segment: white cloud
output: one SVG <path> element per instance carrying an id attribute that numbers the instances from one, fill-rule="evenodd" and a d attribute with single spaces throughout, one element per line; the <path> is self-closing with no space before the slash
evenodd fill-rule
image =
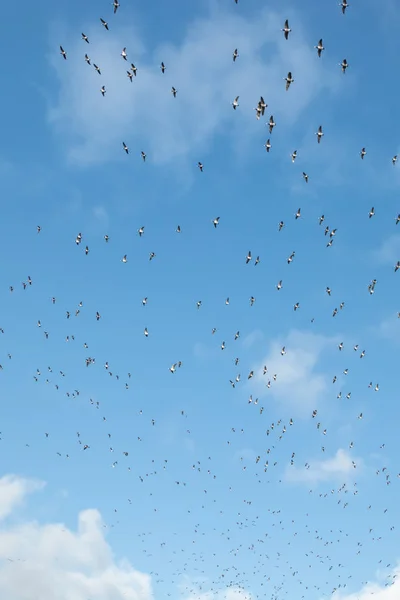
<path id="1" fill-rule="evenodd" d="M 374 256 L 377 262 L 384 264 L 393 264 L 393 267 L 397 261 L 400 260 L 400 234 L 394 234 L 385 239 L 382 244 L 378 249 L 374 251 Z"/>
<path id="2" fill-rule="evenodd" d="M 0 478 L 0 520 L 2 520 L 14 511 L 13 510 L 22 504 L 27 494 L 34 492 L 44 486 L 43 482 L 31 480 L 26 480 L 13 475 L 7 475 Z"/>
<path id="3" fill-rule="evenodd" d="M 316 59 L 314 51 L 297 20 L 296 33 L 288 42 L 284 40 L 281 29 L 284 16 L 265 9 L 251 20 L 214 8 L 208 18 L 196 20 L 189 26 L 182 43 L 157 46 L 152 53 L 147 51 L 138 31 L 125 28 L 116 32 L 112 23 L 108 33 L 99 26 L 85 29 L 92 43 L 86 48 L 75 31 L 69 37 L 63 36 L 63 45 L 68 53 L 68 60 L 63 61 L 58 52 L 58 43 L 53 39 L 51 60 L 60 83 L 58 98 L 49 115 L 50 120 L 68 140 L 69 158 L 81 164 L 94 163 L 117 157 L 123 160 L 122 140 L 138 155 L 144 149 L 152 162 L 166 163 L 191 152 L 199 160 L 213 136 L 227 127 L 236 140 L 240 129 L 240 139 L 262 132 L 267 136 L 266 117 L 257 122 L 253 108 L 262 94 L 268 104 L 267 114 L 273 113 L 279 127 L 289 127 L 322 90 L 335 91 L 340 84 L 339 71 L 325 78 L 326 65 Z M 292 90 L 286 93 L 283 79 L 290 69 L 295 79 Z M 84 62 L 84 51 L 90 51 L 90 58 L 101 68 L 102 76 Z M 132 60 L 138 68 L 137 76 L 131 83 L 125 73 Z M 233 111 L 230 104 L 236 95 L 240 96 L 238 111 Z M 120 57 L 123 45 L 127 45 L 128 63 Z M 232 59 L 232 52 L 237 46 L 240 56 L 234 65 Z M 162 76 L 159 66 L 162 60 L 168 67 Z M 179 91 L 175 99 L 170 92 L 172 85 Z M 106 97 L 102 97 L 99 90 L 102 85 L 106 86 Z"/>
<path id="4" fill-rule="evenodd" d="M 11 527 L 0 527 L 0 597 L 10 600 L 65 600 L 72 598 L 76 600 L 86 600 L 91 597 L 100 600 L 153 600 L 150 577 L 146 574 L 137 571 L 126 561 L 116 565 L 111 550 L 104 537 L 104 530 L 99 512 L 95 510 L 85 510 L 79 514 L 77 532 L 71 531 L 62 524 L 41 525 L 35 522 L 30 522 Z M 0 481 L 0 507 L 4 514 L 9 513 L 17 503 L 22 501 L 25 494 L 38 487 L 38 483 L 14 477 L 3 477 Z"/>
<path id="5" fill-rule="evenodd" d="M 361 590 L 348 595 L 340 591 L 335 592 L 332 596 L 330 600 L 398 600 L 400 597 L 400 568 L 398 565 L 386 578 L 386 583 L 369 583 L 362 588 Z"/>
<path id="6" fill-rule="evenodd" d="M 317 371 L 317 366 L 323 352 L 330 347 L 335 347 L 337 339 L 311 333 L 305 333 L 298 331 L 292 331 L 286 338 L 271 342 L 268 354 L 256 368 L 256 374 L 249 384 L 251 386 L 256 385 L 258 396 L 265 395 L 278 401 L 280 405 L 289 408 L 292 415 L 303 416 L 309 415 L 327 391 L 327 377 L 322 373 Z M 261 375 L 265 364 L 268 369 L 267 375 Z M 284 345 L 287 353 L 281 357 L 281 350 Z M 266 384 L 269 379 L 271 383 L 271 388 L 267 389 Z M 277 374 L 277 380 L 273 381 L 273 374 Z"/>
<path id="7" fill-rule="evenodd" d="M 309 461 L 309 467 L 303 467 L 299 468 L 295 466 L 287 466 L 285 473 L 285 477 L 286 481 L 305 483 L 317 483 L 325 481 L 335 481 L 342 482 L 349 479 L 357 473 L 362 465 L 362 460 L 358 458 L 354 458 L 350 453 L 343 449 L 338 449 L 334 457 L 323 460 Z M 353 460 L 356 466 L 353 465 Z"/>

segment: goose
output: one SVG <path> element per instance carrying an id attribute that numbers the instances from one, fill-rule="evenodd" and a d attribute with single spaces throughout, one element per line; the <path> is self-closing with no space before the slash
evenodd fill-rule
<path id="1" fill-rule="evenodd" d="M 91 61 L 88 55 L 89 54 L 85 54 L 85 62 L 89 65 L 91 65 Z"/>
<path id="2" fill-rule="evenodd" d="M 346 10 L 346 7 L 347 9 L 349 5 L 347 0 L 341 0 L 343 1 L 339 3 L 339 7 L 340 6 L 342 10 L 342 14 L 344 15 Z"/>
<path id="3" fill-rule="evenodd" d="M 232 103 L 233 109 L 236 110 L 236 109 L 239 105 L 239 96 L 237 96 Z"/>
<path id="4" fill-rule="evenodd" d="M 162 74 L 164 74 L 165 73 L 166 67 L 164 63 L 162 61 L 160 67 Z"/>
<path id="5" fill-rule="evenodd" d="M 140 238 L 144 233 L 145 226 L 141 226 L 137 231 L 137 232 L 139 235 Z"/>
<path id="6" fill-rule="evenodd" d="M 306 183 L 308 183 L 309 177 L 304 171 L 302 174 L 302 175 Z"/>
<path id="7" fill-rule="evenodd" d="M 289 34 L 292 30 L 290 29 L 288 19 L 286 19 L 284 25 L 283 29 L 282 30 L 284 34 L 285 39 L 288 40 Z"/>
<path id="8" fill-rule="evenodd" d="M 239 56 L 238 51 L 238 49 L 236 48 L 233 53 L 233 61 L 234 63 Z"/>
<path id="9" fill-rule="evenodd" d="M 127 56 L 126 47 L 124 47 L 121 52 L 121 54 L 122 58 L 126 61 L 127 60 Z"/>
<path id="10" fill-rule="evenodd" d="M 60 53 L 66 61 L 67 57 L 67 53 L 66 52 L 60 44 Z"/>
<path id="11" fill-rule="evenodd" d="M 265 148 L 268 153 L 269 153 L 269 152 L 271 148 L 271 145 L 270 140 L 269 138 L 265 144 Z"/>
<path id="12" fill-rule="evenodd" d="M 349 66 L 347 60 L 345 59 L 343 59 L 341 63 L 339 63 L 340 68 L 341 67 L 343 75 L 344 73 L 345 75 L 347 67 Z"/>
<path id="13" fill-rule="evenodd" d="M 171 90 L 171 92 L 174 98 L 176 98 L 177 92 L 176 88 L 174 87 L 172 87 Z"/>
<path id="14" fill-rule="evenodd" d="M 289 264 L 293 261 L 295 254 L 294 250 L 288 258 L 287 261 L 288 265 Z"/>
<path id="15" fill-rule="evenodd" d="M 214 226 L 214 228 L 217 228 L 218 224 L 219 226 L 220 217 L 218 217 L 214 219 L 213 218 L 212 222 Z"/>
<path id="16" fill-rule="evenodd" d="M 142 299 L 142 305 L 145 306 L 147 305 L 148 299 L 149 298 L 145 297 Z"/>
<path id="17" fill-rule="evenodd" d="M 269 128 L 269 133 L 271 134 L 276 124 L 274 120 L 274 119 L 273 115 L 271 115 L 268 123 L 267 124 Z"/>
<path id="18" fill-rule="evenodd" d="M 373 206 L 369 212 L 369 218 L 372 218 L 375 214 L 374 208 Z"/>
<path id="19" fill-rule="evenodd" d="M 291 158 L 293 164 L 294 163 L 297 157 L 297 150 L 296 150 L 291 154 Z"/>
<path id="20" fill-rule="evenodd" d="M 125 254 L 121 260 L 123 263 L 127 263 L 127 255 Z"/>
<path id="21" fill-rule="evenodd" d="M 82 40 L 83 40 L 87 43 L 89 43 L 88 37 L 83 33 L 80 35 L 82 36 Z"/>
<path id="22" fill-rule="evenodd" d="M 198 162 L 197 165 L 201 173 L 202 171 L 203 173 L 203 164 L 200 162 Z"/>
<path id="23" fill-rule="evenodd" d="M 157 255 L 153 252 L 150 252 L 149 255 L 149 261 L 152 261 L 156 256 Z"/>
<path id="24" fill-rule="evenodd" d="M 301 217 L 301 208 L 299 208 L 296 213 L 295 216 L 295 218 L 296 220 Z"/>
<path id="25" fill-rule="evenodd" d="M 292 74 L 289 70 L 287 77 L 283 79 L 286 81 L 286 91 L 288 91 L 290 87 L 290 86 L 294 81 L 293 76 L 292 78 Z"/>
<path id="26" fill-rule="evenodd" d="M 280 280 L 276 286 L 276 288 L 279 292 L 282 288 L 282 280 Z"/>
<path id="27" fill-rule="evenodd" d="M 127 145 L 126 146 L 125 142 L 122 142 L 123 148 L 123 150 L 127 153 L 125 154 L 129 154 L 129 149 Z"/>
<path id="28" fill-rule="evenodd" d="M 317 135 L 317 140 L 319 144 L 321 140 L 324 135 L 321 124 L 318 129 L 318 130 L 315 135 Z"/>
<path id="29" fill-rule="evenodd" d="M 246 264 L 248 264 L 252 259 L 252 255 L 250 249 L 246 257 Z"/>
<path id="30" fill-rule="evenodd" d="M 260 258 L 261 257 L 257 256 L 254 263 L 254 266 L 257 266 L 258 265 L 260 261 Z"/>
<path id="31" fill-rule="evenodd" d="M 132 83 L 133 81 L 133 73 L 130 71 L 125 72 L 127 73 L 127 77 L 129 78 Z"/>
<path id="32" fill-rule="evenodd" d="M 278 225 L 278 231 L 280 232 L 284 227 L 284 222 L 282 221 L 280 221 Z"/>
<path id="33" fill-rule="evenodd" d="M 326 216 L 322 215 L 318 218 L 319 224 L 320 225 L 324 222 L 325 218 L 325 217 Z"/>
<path id="34" fill-rule="evenodd" d="M 134 76 L 136 77 L 137 73 L 137 69 L 135 65 L 132 62 L 131 64 L 131 70 Z"/>
<path id="35" fill-rule="evenodd" d="M 144 332 L 145 337 L 148 337 L 149 333 L 148 334 L 148 329 L 146 328 L 145 327 Z"/>
<path id="36" fill-rule="evenodd" d="M 118 1 L 119 0 L 114 0 L 112 4 L 114 12 L 115 15 L 120 5 Z"/>
<path id="37" fill-rule="evenodd" d="M 394 167 L 395 166 L 397 162 L 398 157 L 396 156 L 398 155 L 394 155 L 392 159 L 392 163 Z"/>
<path id="38" fill-rule="evenodd" d="M 106 30 L 109 30 L 108 25 L 108 24 L 104 19 L 100 18 L 100 20 L 102 24 Z"/>
<path id="39" fill-rule="evenodd" d="M 180 225 L 178 225 L 175 231 L 178 233 L 181 233 L 181 229 Z"/>
<path id="40" fill-rule="evenodd" d="M 365 147 L 363 147 L 360 152 L 360 156 L 362 160 L 363 160 L 365 156 L 367 153 Z"/>
<path id="41" fill-rule="evenodd" d="M 398 225 L 400 221 L 400 212 L 397 217 L 395 219 L 395 224 Z"/>
<path id="42" fill-rule="evenodd" d="M 319 41 L 317 46 L 315 46 L 315 49 L 317 49 L 318 58 L 319 56 L 320 58 L 322 53 L 325 49 L 323 45 L 323 42 L 322 37 Z"/>
<path id="43" fill-rule="evenodd" d="M 109 237 L 106 233 L 106 235 L 104 235 L 104 239 L 106 243 L 109 241 Z"/>
<path id="44" fill-rule="evenodd" d="M 147 156 L 145 152 L 143 151 L 141 151 L 141 156 L 143 160 L 144 163 L 146 160 L 146 156 Z"/>
<path id="45" fill-rule="evenodd" d="M 249 300 L 250 304 L 250 306 L 253 306 L 255 301 L 255 297 L 253 296 L 251 296 Z"/>
<path id="46" fill-rule="evenodd" d="M 394 268 L 394 272 L 397 272 L 400 268 L 400 261 L 397 261 L 397 262 Z"/>
<path id="47" fill-rule="evenodd" d="M 106 91 L 105 86 L 101 86 L 103 87 L 100 89 L 101 94 L 102 92 L 103 98 L 105 95 Z"/>
<path id="48" fill-rule="evenodd" d="M 298 302 L 294 305 L 293 309 L 294 307 L 294 311 L 298 310 L 300 306 L 299 302 Z"/>
<path id="49" fill-rule="evenodd" d="M 101 75 L 101 71 L 99 67 L 95 64 L 93 62 L 93 66 L 98 73 L 100 75 Z"/>

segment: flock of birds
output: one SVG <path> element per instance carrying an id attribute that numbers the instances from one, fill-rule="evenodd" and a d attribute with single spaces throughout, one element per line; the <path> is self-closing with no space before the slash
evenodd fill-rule
<path id="1" fill-rule="evenodd" d="M 233 364 L 235 371 L 225 385 L 235 390 L 247 382 L 245 404 L 258 407 L 249 419 L 257 418 L 252 427 L 221 424 L 221 430 L 229 437 L 221 443 L 221 457 L 231 456 L 232 447 L 244 447 L 236 439 L 246 433 L 257 438 L 259 428 L 263 433 L 262 449 L 250 457 L 243 453 L 239 457 L 240 470 L 228 484 L 220 470 L 222 460 L 217 456 L 187 456 L 188 470 L 184 472 L 174 468 L 169 456 L 150 460 L 128 444 L 121 447 L 117 431 L 108 430 L 103 435 L 114 458 L 109 465 L 114 469 L 120 466 L 137 475 L 138 489 L 122 502 L 132 505 L 132 497 L 146 489 L 150 507 L 163 486 L 181 490 L 188 487 L 199 488 L 201 499 L 198 505 L 188 504 L 182 495 L 176 496 L 193 527 L 187 531 L 192 546 L 179 547 L 179 526 L 171 539 L 160 538 L 156 569 L 151 571 L 155 583 L 166 590 L 179 585 L 184 577 L 197 578 L 197 583 L 183 586 L 186 594 L 196 595 L 231 588 L 245 597 L 249 589 L 256 598 L 267 597 L 278 600 L 288 597 L 296 588 L 299 599 L 318 598 L 340 592 L 345 593 L 350 586 L 365 585 L 366 581 L 353 582 L 352 565 L 344 565 L 343 546 L 351 544 L 345 523 L 339 530 L 328 525 L 325 530 L 315 529 L 307 502 L 324 500 L 329 510 L 343 509 L 352 510 L 356 516 L 364 508 L 369 515 L 374 513 L 373 505 L 360 503 L 362 492 L 357 482 L 346 481 L 329 489 L 310 488 L 304 506 L 297 506 L 290 515 L 288 508 L 265 508 L 265 514 L 258 514 L 257 500 L 247 497 L 247 474 L 251 473 L 257 485 L 270 485 L 277 497 L 283 498 L 281 465 L 285 462 L 291 468 L 312 472 L 312 461 L 301 462 L 302 449 L 287 446 L 292 431 L 302 427 L 294 416 L 279 418 L 260 424 L 268 412 L 266 396 L 257 393 L 261 385 L 269 390 L 281 380 L 280 370 L 271 370 L 268 364 L 245 366 L 245 377 L 241 377 L 241 358 L 234 355 Z M 70 382 L 65 370 L 46 365 L 36 369 L 32 376 L 34 383 L 50 385 L 71 400 L 83 397 L 78 383 Z M 362 555 L 364 546 L 378 543 L 396 529 L 396 516 L 387 507 L 376 510 L 383 514 L 386 530 L 375 531 L 372 516 L 366 527 L 362 521 L 359 538 L 351 548 L 351 557 Z M 81 365 L 94 368 L 100 364 L 105 373 L 129 393 L 135 370 L 122 372 L 106 356 L 97 361 L 92 345 L 81 339 L 85 354 Z M 319 408 L 310 410 L 308 424 L 317 436 L 321 457 L 325 457 L 329 429 Z M 145 408 L 139 408 L 137 417 L 148 419 L 133 442 L 140 443 L 156 429 L 160 419 Z M 400 472 L 391 469 L 383 462 L 375 471 L 386 489 L 400 477 Z M 333 245 L 339 227 L 325 225 L 325 217 L 322 213 L 317 220 L 328 248 Z M 243 508 L 233 512 L 218 499 L 217 484 L 243 504 Z M 190 408 L 184 406 L 176 415 L 184 420 L 185 437 L 191 437 L 196 428 L 195 419 L 191 421 Z M 77 448 L 87 455 L 94 449 L 88 434 L 76 431 Z M 65 311 L 64 317 L 69 323 L 85 312 L 85 302 L 81 300 Z M 183 356 L 173 358 L 164 368 L 175 376 L 186 362 Z M 242 255 L 244 265 L 260 265 L 261 257 L 250 250 Z M 348 365 L 332 375 L 332 385 L 336 388 L 350 372 Z M 90 398 L 90 405 L 102 413 L 99 421 L 108 425 L 109 417 L 101 402 Z M 82 232 L 78 232 L 73 241 L 88 256 L 91 251 Z M 223 550 L 204 528 L 207 518 L 215 520 L 214 537 L 223 540 Z M 255 109 L 257 121 L 264 117 L 268 105 L 261 95 Z M 357 343 L 352 345 L 353 355 L 361 360 L 368 356 L 368 349 Z M 380 385 L 369 372 L 364 387 L 379 393 Z M 39 317 L 35 323 L 48 341 L 52 333 Z M 333 319 L 346 308 L 344 298 L 331 309 Z M 122 508 L 116 505 L 110 528 L 118 527 Z M 337 389 L 336 399 L 351 400 L 352 390 Z M 205 537 L 207 546 L 199 552 L 192 551 L 200 535 Z M 287 18 L 281 30 L 289 44 L 292 29 Z M 24 291 L 37 284 L 35 277 L 28 276 L 21 284 Z M 134 62 L 126 72 L 130 81 L 140 76 Z M 223 222 L 223 216 L 210 218 L 209 227 L 217 230 Z M 284 78 L 286 91 L 296 82 L 290 70 Z M 136 535 L 144 545 L 154 531 L 142 531 Z M 373 279 L 365 285 L 370 296 L 376 292 L 377 280 Z M 101 69 L 86 53 L 83 59 L 101 75 Z M 56 452 L 59 458 L 73 459 L 73 451 L 63 452 L 60 447 Z M 322 57 L 325 48 L 322 37 L 315 46 L 318 57 Z M 168 477 L 156 488 L 150 481 L 161 474 Z M 324 130 L 321 124 L 315 133 L 318 145 L 323 140 Z M 217 576 L 206 582 L 211 564 L 216 565 Z M 380 556 L 377 565 L 387 569 L 394 565 Z M 276 124 L 272 114 L 266 124 L 271 136 Z M 340 355 L 346 354 L 347 345 L 342 340 L 336 345 Z M 284 345 L 279 352 L 283 362 L 292 349 Z M 143 337 L 152 337 L 152 329 L 143 322 Z M 227 520 L 224 527 L 214 519 L 216 505 L 219 509 L 219 518 Z M 294 249 L 285 260 L 289 266 L 297 259 Z M 103 318 L 100 306 L 93 314 L 93 320 L 98 322 Z M 81 338 L 69 332 L 64 341 L 72 343 Z M 283 277 L 276 282 L 275 289 L 279 293 L 285 285 Z M 193 306 L 194 312 L 202 310 L 203 302 L 200 297 Z M 339 64 L 344 75 L 350 65 L 344 58 Z M 356 411 L 353 422 L 363 421 L 364 411 Z M 233 64 L 240 58 L 239 48 L 234 48 L 232 56 Z M 339 5 L 344 16 L 350 3 L 344 0 Z M 147 226 L 137 228 L 139 239 L 146 235 Z M 396 574 L 388 576 L 385 586 L 394 585 Z M 125 46 L 121 50 L 121 59 L 128 62 L 128 52 Z M 239 109 L 239 95 L 232 100 L 233 111 Z M 302 308 L 297 298 L 292 304 L 294 313 Z M 281 219 L 277 225 L 278 233 L 285 229 L 285 221 Z M 233 344 L 243 336 L 237 329 L 233 335 Z M 50 304 L 59 307 L 57 294 L 50 298 Z M 386 443 L 380 443 L 375 450 L 383 455 Z M 303 216 L 300 206 L 294 215 L 295 222 Z M 140 302 L 144 310 L 148 304 L 149 298 L 145 295 Z M 114 16 L 120 7 L 118 0 L 112 2 Z M 101 243 L 110 245 L 110 236 L 106 232 Z M 157 259 L 157 254 L 152 250 L 148 255 L 149 262 Z M 224 352 L 228 345 L 223 339 L 217 346 Z M 60 53 L 65 61 L 69 56 L 61 44 Z M 122 140 L 122 151 L 129 155 L 129 146 Z M 101 24 L 107 32 L 110 24 L 101 17 Z M 359 155 L 363 161 L 368 152 L 363 146 Z M 45 439 L 52 440 L 52 431 L 43 431 Z M 41 225 L 37 225 L 36 234 L 46 235 Z M 272 146 L 270 137 L 264 145 L 269 153 Z M 253 307 L 257 299 L 251 294 L 248 304 Z M 373 206 L 367 215 L 370 220 L 376 215 Z M 348 451 L 354 450 L 354 440 L 348 440 Z M 119 258 L 124 265 L 128 262 L 128 253 Z M 171 95 L 177 99 L 178 89 L 172 86 Z M 332 288 L 326 285 L 325 294 L 331 298 Z M 355 456 L 351 463 L 352 469 L 357 469 L 358 463 Z M 292 550 L 298 557 L 297 566 L 292 562 Z M 143 552 L 150 560 L 155 557 L 145 548 Z M 291 161 L 296 162 L 297 150 L 292 150 Z M 89 37 L 82 32 L 82 40 L 90 45 Z M 400 268 L 399 259 L 393 266 L 395 274 Z M 395 225 L 400 224 L 400 213 L 394 216 Z M 214 339 L 219 328 L 213 327 L 210 332 Z M 306 573 L 313 565 L 313 581 Z M 196 165 L 203 174 L 204 166 L 200 160 Z M 302 536 L 313 538 L 308 547 Z M 140 156 L 145 163 L 148 154 L 143 150 Z M 182 234 L 181 225 L 176 225 L 175 234 Z M 308 173 L 302 172 L 305 183 L 309 182 Z M 161 75 L 168 67 L 161 61 Z M 102 85 L 99 93 L 106 95 L 106 86 Z M 9 292 L 17 291 L 15 284 L 10 284 Z M 397 154 L 390 159 L 396 166 Z M 225 305 L 230 305 L 230 298 L 226 296 Z M 7 370 L 4 360 L 0 371 Z M 162 510 L 154 505 L 154 514 Z M 7 326 L 0 333 L 6 337 Z M 200 511 L 209 511 L 208 518 Z M 7 360 L 14 356 L 8 351 Z"/>

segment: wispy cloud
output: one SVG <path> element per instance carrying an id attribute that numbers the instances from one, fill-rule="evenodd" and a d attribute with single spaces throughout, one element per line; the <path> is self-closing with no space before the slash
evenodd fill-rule
<path id="1" fill-rule="evenodd" d="M 380 323 L 378 330 L 378 334 L 384 338 L 389 340 L 395 343 L 400 344 L 400 319 L 394 313 L 392 316 L 385 319 Z"/>
<path id="2" fill-rule="evenodd" d="M 362 465 L 362 460 L 351 456 L 346 450 L 340 449 L 336 453 L 334 457 L 323 460 L 310 461 L 308 465 L 301 468 L 294 466 L 287 466 L 285 473 L 285 477 L 286 481 L 304 483 L 318 483 L 326 481 L 337 481 L 342 482 L 354 476 L 357 468 L 358 470 Z"/>
<path id="3" fill-rule="evenodd" d="M 65 41 L 64 46 L 68 53 L 68 61 L 62 60 L 57 51 L 58 45 L 53 41 L 51 61 L 59 81 L 58 98 L 49 114 L 50 121 L 66 139 L 69 158 L 82 164 L 95 163 L 122 156 L 122 140 L 137 154 L 144 149 L 153 161 L 164 164 L 191 153 L 201 157 L 214 136 L 228 127 L 234 139 L 239 127 L 245 137 L 265 132 L 264 120 L 256 121 L 253 108 L 262 94 L 269 106 L 267 112 L 272 112 L 285 127 L 291 125 L 322 90 L 334 91 L 339 85 L 339 76 L 324 77 L 324 66 L 318 62 L 299 24 L 289 45 L 280 32 L 283 16 L 265 8 L 253 18 L 246 19 L 215 8 L 207 19 L 198 19 L 189 26 L 182 43 L 159 46 L 150 53 L 141 40 L 138 30 L 126 29 L 105 31 L 99 26 L 85 29 L 91 41 L 91 58 L 101 69 L 101 77 L 84 60 L 84 48 L 75 30 Z M 290 68 L 294 77 L 293 91 L 286 92 L 283 79 Z M 138 67 L 137 76 L 131 83 L 125 73 L 131 61 Z M 231 102 L 236 95 L 240 96 L 238 110 L 232 111 Z M 121 48 L 126 45 L 129 63 L 120 58 Z M 237 46 L 240 58 L 233 64 L 232 53 Z M 162 76 L 159 66 L 162 60 L 168 68 Z M 175 99 L 170 92 L 172 85 L 179 91 Z M 99 90 L 102 85 L 106 86 L 106 97 L 102 97 Z"/>
<path id="4" fill-rule="evenodd" d="M 400 258 L 400 234 L 395 234 L 386 238 L 382 243 L 380 247 L 373 252 L 373 255 L 377 263 L 384 264 L 395 264 Z"/>
<path id="5" fill-rule="evenodd" d="M 268 353 L 256 369 L 256 374 L 249 385 L 255 385 L 259 396 L 269 395 L 277 401 L 280 406 L 288 408 L 293 416 L 306 416 L 314 409 L 327 390 L 327 376 L 318 369 L 318 364 L 324 351 L 336 345 L 338 339 L 294 330 L 285 338 L 271 342 Z M 268 369 L 267 375 L 262 374 L 264 364 Z M 286 354 L 281 357 L 281 348 L 285 346 Z M 266 384 L 269 379 L 271 383 L 271 388 L 267 389 Z M 276 381 L 273 381 L 273 374 L 277 375 Z"/>

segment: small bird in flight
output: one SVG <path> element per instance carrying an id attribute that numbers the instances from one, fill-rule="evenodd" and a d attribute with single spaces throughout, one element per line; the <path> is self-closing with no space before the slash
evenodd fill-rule
<path id="1" fill-rule="evenodd" d="M 288 18 L 287 20 L 286 18 L 283 29 L 282 30 L 284 34 L 285 39 L 288 40 L 289 33 L 292 31 L 289 26 Z"/>
<path id="2" fill-rule="evenodd" d="M 322 37 L 319 41 L 317 46 L 315 46 L 315 49 L 317 49 L 318 58 L 319 56 L 320 58 L 322 53 L 325 49 L 323 45 L 323 42 Z"/>
<path id="3" fill-rule="evenodd" d="M 290 86 L 294 81 L 293 76 L 292 78 L 292 74 L 289 70 L 287 77 L 283 79 L 286 81 L 286 91 L 288 91 L 290 87 Z"/>

